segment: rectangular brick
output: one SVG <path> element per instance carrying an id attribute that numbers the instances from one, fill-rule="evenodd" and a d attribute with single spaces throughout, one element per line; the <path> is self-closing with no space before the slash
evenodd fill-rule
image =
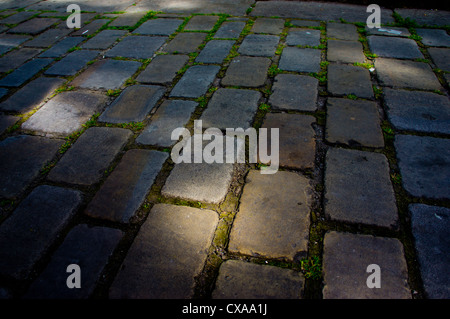
<path id="1" fill-rule="evenodd" d="M 256 57 L 240 56 L 235 58 L 231 61 L 224 78 L 222 79 L 221 84 L 225 86 L 233 86 L 254 87 L 258 87 L 264 85 L 267 78 L 267 72 L 271 62 L 268 58 L 262 57 Z"/>
<path id="2" fill-rule="evenodd" d="M 245 129 L 250 128 L 255 115 L 258 110 L 258 102 L 261 97 L 261 93 L 251 90 L 236 89 L 220 88 L 215 92 L 210 101 L 207 108 L 203 113 L 200 119 L 203 121 L 203 127 L 207 128 L 212 127 L 225 130 L 227 128 L 241 128 Z"/>
<path id="3" fill-rule="evenodd" d="M 23 84 L 39 72 L 53 61 L 52 59 L 34 59 L 24 64 L 2 79 L 0 81 L 0 86 L 11 87 L 17 87 Z"/>
<path id="4" fill-rule="evenodd" d="M 171 97 L 176 97 L 197 98 L 205 94 L 213 82 L 216 76 L 220 69 L 220 66 L 212 65 L 194 65 L 189 68 L 183 75 L 172 90 L 170 94 Z"/>
<path id="5" fill-rule="evenodd" d="M 109 297 L 115 299 L 123 298 L 144 299 L 154 298 L 167 299 L 192 298 L 195 278 L 202 271 L 207 255 L 207 250 L 211 244 L 218 221 L 218 215 L 212 210 L 200 210 L 195 208 L 162 204 L 158 204 L 153 207 L 146 221 L 141 228 L 123 263 L 120 271 L 111 287 Z"/>
<path id="6" fill-rule="evenodd" d="M 408 279 L 407 266 L 404 257 L 404 252 L 402 244 L 398 239 L 392 238 L 375 237 L 370 235 L 364 235 L 345 233 L 333 232 L 326 233 L 324 241 L 324 250 L 323 269 L 325 285 L 323 291 L 323 299 L 411 299 L 411 292 L 408 286 Z M 380 266 L 381 276 L 381 288 L 369 288 L 366 283 L 370 274 L 367 271 L 368 266 L 374 264 Z"/>
<path id="7" fill-rule="evenodd" d="M 0 180 L 0 197 L 12 198 L 20 195 L 33 180 L 39 176 L 39 172 L 47 163 L 51 161 L 64 141 L 54 139 L 25 135 L 19 135 L 17 136 L 9 137 L 0 142 L 0 176 L 3 176 Z"/>
<path id="8" fill-rule="evenodd" d="M 263 256 L 267 258 L 281 258 L 291 261 L 296 261 L 301 253 L 305 256 L 308 248 L 309 224 L 310 187 L 308 179 L 293 172 L 279 171 L 274 174 L 262 174 L 256 170 L 251 170 L 247 177 L 248 181 L 244 188 L 239 210 L 234 221 L 230 236 L 229 251 L 251 256 Z"/>
<path id="9" fill-rule="evenodd" d="M 26 299 L 86 299 L 92 294 L 100 277 L 102 271 L 107 263 L 109 258 L 122 236 L 122 232 L 117 229 L 96 226 L 92 227 L 82 224 L 74 227 L 69 233 L 62 244 L 52 256 L 50 261 L 45 269 L 32 285 L 25 296 Z M 69 289 L 66 282 L 70 272 L 66 272 L 67 267 L 72 264 L 76 264 L 80 267 L 81 275 L 81 287 L 77 288 Z"/>
<path id="10" fill-rule="evenodd" d="M 194 101 L 172 100 L 166 100 L 161 104 L 156 112 L 151 116 L 151 122 L 138 137 L 135 141 L 139 144 L 152 145 L 167 147 L 176 143 L 177 142 L 171 139 L 171 135 L 174 129 L 184 126 L 189 120 L 192 114 L 195 110 L 198 104 Z"/>
<path id="11" fill-rule="evenodd" d="M 69 76 L 74 75 L 79 72 L 82 68 L 86 66 L 87 63 L 97 57 L 100 51 L 81 50 L 77 50 L 69 54 L 61 60 L 54 64 L 47 70 L 45 72 L 46 75 L 50 75 Z"/>
<path id="12" fill-rule="evenodd" d="M 74 215 L 81 201 L 81 194 L 77 191 L 51 186 L 44 185 L 35 188 L 31 194 L 16 208 L 11 217 L 4 221 L 0 226 L 0 272 L 4 275 L 10 276 L 16 279 L 26 279 L 30 273 L 34 264 L 45 254 L 57 237 L 58 233 L 62 231 Z"/>
<path id="13" fill-rule="evenodd" d="M 267 128 L 268 132 L 268 154 L 271 154 L 271 133 L 271 128 L 279 128 L 279 163 L 281 167 L 285 167 L 297 169 L 306 169 L 314 167 L 315 155 L 315 133 L 312 125 L 316 119 L 311 116 L 294 114 L 280 113 L 268 113 L 263 123 L 262 128 Z"/>
<path id="14" fill-rule="evenodd" d="M 398 228 L 398 217 L 395 197 L 389 174 L 390 170 L 386 157 L 383 154 L 354 150 L 330 148 L 326 156 L 325 189 L 325 213 L 332 219 L 356 223 L 360 223 L 392 228 Z"/>
<path id="15" fill-rule="evenodd" d="M 59 94 L 50 100 L 27 120 L 21 127 L 25 130 L 33 131 L 38 134 L 50 136 L 66 136 L 76 131 L 81 129 L 83 124 L 88 121 L 93 114 L 101 111 L 106 103 L 107 97 L 97 92 L 67 91 Z"/>
<path id="16" fill-rule="evenodd" d="M 32 110 L 37 107 L 41 104 L 59 87 L 65 82 L 63 79 L 55 78 L 43 77 L 39 77 L 29 83 L 19 90 L 8 99 L 0 104 L 0 109 L 2 110 L 22 113 L 26 113 Z"/>
<path id="17" fill-rule="evenodd" d="M 156 51 L 164 44 L 167 39 L 166 37 L 139 36 L 128 36 L 123 39 L 117 44 L 113 48 L 106 52 L 105 56 L 110 57 L 125 57 L 137 59 L 147 59 L 151 58 Z"/>
<path id="18" fill-rule="evenodd" d="M 64 155 L 54 168 L 50 172 L 48 176 L 49 180 L 57 182 L 63 182 L 82 185 L 91 185 L 99 181 L 105 171 L 125 145 L 128 139 L 132 136 L 132 132 L 128 130 L 119 128 L 99 127 L 92 127 L 82 134 L 75 143 Z"/>
<path id="19" fill-rule="evenodd" d="M 95 218 L 105 219 L 119 222 L 128 223 L 142 204 L 164 162 L 168 158 L 169 154 L 152 150 L 130 150 L 124 156 L 119 164 L 105 182 L 102 186 L 86 209 L 85 214 Z"/>
<path id="20" fill-rule="evenodd" d="M 130 78 L 138 69 L 141 65 L 141 63 L 134 61 L 113 60 L 109 59 L 105 59 L 92 64 L 88 69 L 78 76 L 75 79 L 72 83 L 73 86 L 78 86 L 82 88 L 93 89 L 103 89 L 107 90 L 110 89 L 114 90 L 120 88 L 128 78 Z"/>
<path id="21" fill-rule="evenodd" d="M 103 113 L 99 118 L 100 122 L 119 123 L 140 122 L 144 120 L 167 90 L 165 87 L 153 85 L 134 85 L 126 88 L 120 95 Z"/>
<path id="22" fill-rule="evenodd" d="M 147 83 L 166 84 L 171 82 L 175 77 L 180 69 L 185 65 L 189 58 L 187 55 L 157 55 L 147 67 L 144 71 L 141 72 L 136 80 L 142 83 Z"/>

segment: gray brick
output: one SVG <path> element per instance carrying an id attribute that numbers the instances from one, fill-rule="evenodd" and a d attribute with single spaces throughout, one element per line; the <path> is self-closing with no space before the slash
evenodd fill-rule
<path id="1" fill-rule="evenodd" d="M 450 128 L 448 124 L 450 121 L 450 103 L 448 97 L 429 92 L 398 90 L 388 88 L 384 88 L 384 92 L 385 102 L 387 106 L 387 112 L 390 122 L 397 128 L 403 130 L 411 130 L 431 133 L 433 132 L 446 134 L 450 134 Z"/>
<path id="2" fill-rule="evenodd" d="M 240 34 L 244 28 L 246 23 L 242 21 L 228 21 L 223 23 L 216 33 L 215 32 L 214 38 L 231 38 L 235 39 L 239 38 Z"/>
<path id="3" fill-rule="evenodd" d="M 328 142 L 335 143 L 341 143 L 353 146 L 384 147 L 384 140 L 380 125 L 380 116 L 375 102 L 360 100 L 354 100 L 335 98 L 328 98 L 327 103 L 327 109 L 326 138 Z"/>
<path id="4" fill-rule="evenodd" d="M 353 150 L 330 148 L 326 156 L 325 189 L 325 213 L 332 219 L 356 223 L 360 223 L 381 226 L 385 227 L 396 228 L 398 219 L 396 203 L 394 193 L 389 176 L 389 165 L 386 158 L 383 154 Z"/>
<path id="5" fill-rule="evenodd" d="M 271 136 L 270 132 L 272 128 L 279 128 L 279 158 L 280 166 L 283 167 L 297 169 L 306 169 L 314 167 L 315 153 L 315 133 L 312 125 L 315 120 L 314 117 L 305 115 L 281 113 L 268 113 L 261 128 L 268 128 L 268 141 L 270 141 Z M 268 150 L 268 154 L 271 154 L 269 143 Z"/>
<path id="6" fill-rule="evenodd" d="M 201 63 L 210 63 L 221 64 L 228 55 L 231 49 L 235 42 L 236 41 L 230 40 L 210 40 L 205 46 L 198 56 L 195 61 Z"/>
<path id="7" fill-rule="evenodd" d="M 319 50 L 308 48 L 286 47 L 282 52 L 281 57 L 279 63 L 279 68 L 286 71 L 301 72 L 320 72 L 320 58 L 321 51 Z"/>
<path id="8" fill-rule="evenodd" d="M 176 52 L 185 54 L 195 52 L 200 45 L 206 38 L 206 33 L 180 33 L 175 36 L 175 38 L 170 41 L 164 48 L 164 52 L 172 53 Z"/>
<path id="9" fill-rule="evenodd" d="M 358 35 L 356 26 L 355 25 L 340 23 L 327 23 L 327 37 L 332 38 L 334 38 L 343 40 L 356 41 L 359 39 L 359 35 Z"/>
<path id="10" fill-rule="evenodd" d="M 24 298 L 49 299 L 86 299 L 91 295 L 95 288 L 97 282 L 100 278 L 101 273 L 107 263 L 109 258 L 122 236 L 122 232 L 120 230 L 97 226 L 92 227 L 82 224 L 73 228 L 67 236 L 62 244 L 53 255 L 48 265 L 44 271 L 31 286 Z M 81 288 L 77 289 L 69 289 L 66 284 L 67 277 L 71 274 L 66 272 L 67 266 L 72 264 L 76 264 L 80 267 L 81 275 Z"/>
<path id="11" fill-rule="evenodd" d="M 440 198 L 449 199 L 450 195 L 449 191 L 450 187 L 450 151 L 450 140 L 424 136 L 396 135 L 395 140 L 395 145 L 403 186 L 411 195 L 419 197 L 424 197 L 440 199 Z"/>
<path id="12" fill-rule="evenodd" d="M 20 118 L 16 116 L 6 115 L 0 115 L 0 135 L 4 133 L 7 129 L 16 123 L 20 120 Z"/>
<path id="13" fill-rule="evenodd" d="M 139 59 L 147 59 L 152 57 L 156 50 L 157 50 L 164 44 L 167 39 L 166 37 L 135 36 L 126 37 L 106 53 L 105 56 L 110 57 L 125 57 Z"/>
<path id="14" fill-rule="evenodd" d="M 222 85 L 227 86 L 258 87 L 264 85 L 267 78 L 267 72 L 271 62 L 270 60 L 264 57 L 254 57 L 240 56 L 233 59 L 230 64 L 225 75 L 221 82 Z"/>
<path id="15" fill-rule="evenodd" d="M 18 46 L 26 41 L 30 39 L 30 36 L 20 35 L 0 34 L 0 54 L 3 54 Z"/>
<path id="16" fill-rule="evenodd" d="M 61 56 L 67 52 L 70 49 L 76 46 L 81 43 L 85 39 L 82 37 L 68 37 L 64 39 L 63 39 L 40 55 L 40 57 L 51 57 L 56 58 Z"/>
<path id="17" fill-rule="evenodd" d="M 204 202 L 218 204 L 223 201 L 228 191 L 232 179 L 233 169 L 233 163 L 218 163 L 217 162 L 209 163 L 203 161 L 200 163 L 194 163 L 193 156 L 191 156 L 191 163 L 180 163 L 175 165 L 162 189 L 162 195 L 166 197 L 171 197 L 200 202 Z M 193 136 L 185 143 L 191 143 L 192 153 L 194 153 L 194 145 L 192 145 L 194 138 Z M 224 137 L 223 145 L 226 145 L 226 140 Z M 206 145 L 203 142 L 203 147 Z"/>
<path id="18" fill-rule="evenodd" d="M 102 110 L 107 101 L 107 97 L 97 92 L 67 91 L 69 92 L 63 92 L 57 95 L 49 101 L 26 121 L 22 126 L 23 129 L 36 132 L 37 134 L 51 136 L 66 136 L 76 131 L 81 129 L 83 124 L 89 120 L 92 115 Z"/>
<path id="19" fill-rule="evenodd" d="M 45 71 L 45 75 L 50 75 L 69 76 L 74 75 L 79 72 L 82 68 L 86 66 L 87 63 L 97 57 L 99 53 L 98 51 L 82 50 L 78 50 L 69 54 Z"/>
<path id="20" fill-rule="evenodd" d="M 99 118 L 100 122 L 118 123 L 139 122 L 143 121 L 164 94 L 166 89 L 162 86 L 148 85 L 134 85 L 126 88 L 121 94 L 104 112 Z"/>
<path id="21" fill-rule="evenodd" d="M 29 19 L 33 16 L 37 14 L 36 12 L 24 11 L 15 13 L 15 11 L 13 11 L 15 14 L 9 16 L 1 20 L 0 19 L 0 23 L 5 24 L 18 24 Z"/>
<path id="22" fill-rule="evenodd" d="M 169 84 L 174 79 L 180 69 L 185 65 L 189 58 L 187 55 L 157 55 L 143 72 L 141 72 L 137 78 L 137 81 L 144 83 Z"/>
<path id="23" fill-rule="evenodd" d="M 219 88 L 214 94 L 209 103 L 207 108 L 203 113 L 200 119 L 203 121 L 203 127 L 207 128 L 212 127 L 221 129 L 232 128 L 242 128 L 246 129 L 250 127 L 253 121 L 253 119 L 258 109 L 258 102 L 261 97 L 261 93 L 251 90 L 235 89 Z"/>
<path id="24" fill-rule="evenodd" d="M 450 279 L 446 274 L 450 264 L 450 253 L 449 249 L 450 245 L 450 235 L 449 231 L 450 227 L 450 209 L 444 207 L 430 206 L 422 204 L 409 204 L 409 211 L 411 215 L 412 227 L 412 231 L 415 241 L 415 245 L 418 257 L 423 282 L 428 298 L 437 299 L 448 299 L 450 295 Z"/>
<path id="25" fill-rule="evenodd" d="M 356 66 L 335 64 L 333 63 L 328 66 L 328 91 L 335 95 L 347 95 L 351 94 L 363 98 L 373 98 L 373 93 L 372 84 L 369 71 L 367 69 Z"/>
<path id="26" fill-rule="evenodd" d="M 284 27 L 284 20 L 280 19 L 264 18 L 257 18 L 255 21 L 254 25 L 252 27 L 251 31 L 255 33 L 281 34 L 282 31 Z"/>
<path id="27" fill-rule="evenodd" d="M 196 16 L 192 17 L 184 28 L 184 30 L 190 30 L 188 31 L 197 30 L 202 30 L 207 31 L 211 30 L 219 19 L 219 17 L 217 16 L 205 16 L 199 15 L 201 16 Z"/>
<path id="28" fill-rule="evenodd" d="M 99 49 L 104 50 L 108 48 L 112 45 L 120 38 L 124 36 L 128 33 L 126 30 L 103 30 L 84 44 L 83 43 L 82 48 L 87 49 Z"/>
<path id="29" fill-rule="evenodd" d="M 327 60 L 332 62 L 355 63 L 353 62 L 365 63 L 365 57 L 363 53 L 363 48 L 361 43 L 356 41 L 331 40 L 328 40 L 327 56 Z"/>
<path id="30" fill-rule="evenodd" d="M 14 69 L 18 67 L 41 52 L 41 49 L 21 48 L 22 49 L 15 50 L 11 52 L 0 58 L 0 72 L 6 72 Z"/>
<path id="31" fill-rule="evenodd" d="M 324 299 L 411 299 L 411 293 L 408 286 L 408 277 L 407 268 L 402 245 L 399 240 L 392 238 L 387 238 L 336 232 L 326 233 L 324 241 L 324 252 L 323 269 L 325 285 L 323 292 Z M 381 275 L 381 288 L 368 288 L 366 282 L 370 273 L 366 272 L 367 268 L 370 264 L 375 264 L 380 267 Z"/>
<path id="32" fill-rule="evenodd" d="M 26 63 L 5 77 L 0 80 L 0 86 L 11 87 L 17 87 L 23 84 L 39 72 L 53 61 L 52 59 L 35 59 Z"/>
<path id="33" fill-rule="evenodd" d="M 443 70 L 444 71 L 450 71 L 450 49 L 448 48 L 429 48 L 428 51 L 433 61 L 439 69 Z"/>
<path id="34" fill-rule="evenodd" d="M 269 98 L 269 102 L 274 108 L 279 109 L 311 111 L 315 111 L 317 107 L 316 105 L 318 90 L 318 80 L 312 77 L 300 75 L 288 74 L 280 74 L 276 76 L 272 89 L 273 92 Z"/>
<path id="35" fill-rule="evenodd" d="M 99 181 L 105 171 L 117 155 L 122 149 L 132 135 L 131 131 L 119 128 L 99 127 L 92 127 L 82 134 L 76 142 L 64 155 L 54 168 L 50 172 L 48 176 L 49 180 L 57 182 L 63 182 L 82 185 L 91 185 Z"/>
<path id="36" fill-rule="evenodd" d="M 32 193 L 17 207 L 12 216 L 3 222 L 0 227 L 0 272 L 4 275 L 10 276 L 16 279 L 25 279 L 30 273 L 33 266 L 47 251 L 58 235 L 64 228 L 72 218 L 81 202 L 81 195 L 78 191 L 45 185 L 35 188 Z"/>
<path id="37" fill-rule="evenodd" d="M 136 72 L 141 65 L 141 63 L 134 61 L 129 61 L 105 59 L 101 61 L 97 62 L 92 65 L 72 82 L 72 86 L 77 86 L 82 88 L 95 89 L 117 89 L 121 87 L 124 82 Z"/>
<path id="38" fill-rule="evenodd" d="M 425 63 L 412 61 L 382 58 L 378 58 L 375 62 L 375 68 L 380 82 L 384 85 L 396 88 L 407 88 L 429 90 L 441 90 L 442 88 L 438 80 L 429 65 Z"/>
<path id="39" fill-rule="evenodd" d="M 145 12 L 127 12 L 125 13 L 120 15 L 112 22 L 108 25 L 111 26 L 117 27 L 124 26 L 132 26 L 136 25 L 139 20 L 147 13 Z"/>
<path id="40" fill-rule="evenodd" d="M 64 79 L 43 77 L 38 77 L 40 78 L 35 79 L 19 90 L 7 100 L 0 104 L 0 109 L 3 110 L 17 112 L 22 113 L 26 113 L 37 107 L 41 104 L 59 87 L 64 83 Z"/>
<path id="41" fill-rule="evenodd" d="M 56 29 L 50 29 L 44 32 L 32 40 L 25 43 L 24 46 L 29 47 L 35 47 L 46 48 L 54 44 L 59 41 L 70 33 L 73 30 L 66 28 L 62 29 L 58 28 Z"/>
<path id="42" fill-rule="evenodd" d="M 450 47 L 450 37 L 445 30 L 431 29 L 417 29 L 417 34 L 422 37 L 422 38 L 421 42 L 426 45 L 430 46 L 443 47 Z"/>
<path id="43" fill-rule="evenodd" d="M 0 180 L 0 197 L 12 198 L 20 195 L 33 180 L 38 177 L 41 169 L 46 164 L 51 161 L 64 141 L 25 135 L 20 135 L 7 138 L 0 142 L 0 174 L 2 177 Z"/>
<path id="44" fill-rule="evenodd" d="M 300 299 L 303 293 L 304 279 L 301 274 L 292 270 L 272 266 L 260 265 L 242 261 L 232 260 L 228 260 L 221 265 L 216 283 L 216 287 L 212 294 L 213 299 Z"/>
<path id="45" fill-rule="evenodd" d="M 154 145 L 165 147 L 169 147 L 177 142 L 170 139 L 173 130 L 179 127 L 183 127 L 187 123 L 198 104 L 194 101 L 172 100 L 168 100 L 163 102 L 156 112 L 152 116 L 150 125 L 146 127 L 136 140 L 137 144 Z"/>
<path id="46" fill-rule="evenodd" d="M 424 58 L 423 54 L 420 51 L 415 41 L 411 39 L 390 37 L 376 36 L 368 36 L 368 43 L 371 51 L 378 56 L 382 57 L 397 58 L 407 59 Z"/>
<path id="47" fill-rule="evenodd" d="M 236 215 L 230 235 L 229 251 L 251 256 L 262 256 L 268 258 L 280 258 L 292 261 L 297 261 L 300 255 L 305 256 L 308 248 L 310 191 L 309 180 L 294 172 L 279 171 L 274 174 L 262 174 L 256 170 L 251 170 L 247 177 L 247 183 L 244 188 L 240 203 L 239 211 Z"/>
<path id="48" fill-rule="evenodd" d="M 183 20 L 177 19 L 152 19 L 147 21 L 134 31 L 134 33 L 146 35 L 163 35 L 168 36 L 174 33 L 183 22 Z"/>
<path id="49" fill-rule="evenodd" d="M 119 164 L 105 182 L 102 186 L 86 209 L 85 214 L 95 218 L 99 218 L 119 222 L 128 223 L 142 204 L 164 162 L 168 158 L 169 154 L 152 150 L 130 150 L 124 156 Z"/>
<path id="50" fill-rule="evenodd" d="M 13 28 L 8 31 L 10 33 L 25 33 L 35 35 L 40 33 L 45 30 L 49 28 L 54 24 L 61 21 L 59 19 L 49 18 L 34 18 L 25 22 L 24 22 Z"/>
<path id="51" fill-rule="evenodd" d="M 292 19 L 291 21 L 290 19 L 290 24 L 291 24 L 297 27 L 319 27 L 321 26 L 320 21 L 299 20 Z"/>
<path id="52" fill-rule="evenodd" d="M 211 244 L 218 221 L 216 213 L 212 211 L 172 205 L 158 204 L 153 207 L 146 221 L 141 228 L 110 290 L 109 297 L 114 299 L 121 298 L 136 298 L 140 299 L 157 298 L 193 298 L 193 290 L 195 282 L 194 277 L 198 275 L 202 269 L 207 256 L 207 250 Z"/>
<path id="53" fill-rule="evenodd" d="M 296 45 L 305 46 L 320 46 L 320 34 L 321 36 L 320 30 L 305 29 L 295 28 L 291 28 L 288 33 L 288 35 L 286 38 L 286 44 L 292 46 L 298 46 Z"/>
<path id="54" fill-rule="evenodd" d="M 250 34 L 245 37 L 239 48 L 239 53 L 243 55 L 256 56 L 270 57 L 274 55 L 279 41 L 279 37 L 274 35 L 270 35 Z"/>
<path id="55" fill-rule="evenodd" d="M 175 86 L 172 90 L 170 94 L 171 97 L 178 97 L 197 98 L 205 94 L 215 78 L 221 67 L 214 65 L 194 65 L 189 68 Z"/>

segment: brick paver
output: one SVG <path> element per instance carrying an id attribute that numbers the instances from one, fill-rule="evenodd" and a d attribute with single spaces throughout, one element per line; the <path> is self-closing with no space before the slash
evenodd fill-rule
<path id="1" fill-rule="evenodd" d="M 356 298 L 361 299 L 411 299 L 411 294 L 408 286 L 407 277 L 407 269 L 402 245 L 399 240 L 391 238 L 376 237 L 368 235 L 358 235 L 346 233 L 335 232 L 331 232 L 325 235 L 324 244 L 324 276 L 325 286 L 323 290 L 324 299 L 334 299 L 339 298 L 352 299 Z M 368 266 L 373 264 L 379 266 L 381 280 L 381 284 L 380 288 L 369 288 L 367 282 L 370 272 L 367 271 Z"/>
<path id="2" fill-rule="evenodd" d="M 0 2 L 0 281 L 0 298 L 293 298 L 450 298 L 445 272 L 448 267 L 447 228 L 449 191 L 449 58 L 448 11 L 439 10 L 394 9 L 397 14 L 416 21 L 404 27 L 392 9 L 382 8 L 382 28 L 366 28 L 367 6 L 306 1 L 218 1 L 106 0 L 81 1 L 82 28 L 70 30 L 65 23 L 67 1 L 20 0 Z M 255 128 L 261 139 L 269 128 L 268 153 L 279 151 L 279 171 L 265 173 L 267 157 L 247 158 L 245 163 L 175 163 L 171 155 L 180 151 L 180 140 L 187 140 L 200 119 L 204 129 Z M 82 289 L 69 289 L 66 285 L 68 263 L 80 263 Z M 368 264 L 380 265 L 382 288 L 368 288 Z M 219 150 L 221 139 L 207 140 L 201 142 L 206 151 Z M 185 127 L 184 136 L 172 141 L 172 130 Z M 271 129 L 279 129 L 279 141 L 273 140 Z"/>
<path id="3" fill-rule="evenodd" d="M 302 297 L 304 279 L 301 274 L 289 270 L 271 266 L 259 265 L 241 261 L 230 260 L 222 263 L 217 281 L 217 286 L 212 295 L 213 299 L 298 299 Z"/>
<path id="4" fill-rule="evenodd" d="M 200 273 L 206 258 L 206 252 L 211 242 L 218 220 L 216 213 L 209 210 L 201 210 L 188 207 L 161 204 L 155 206 L 129 251 L 122 268 L 112 286 L 110 292 L 110 298 L 156 298 L 160 299 L 173 298 L 188 298 L 193 296 L 194 276 Z"/>
<path id="5" fill-rule="evenodd" d="M 76 131 L 81 129 L 83 124 L 90 119 L 91 116 L 103 109 L 106 102 L 106 96 L 93 92 L 70 91 L 63 92 L 50 100 L 27 120 L 23 125 L 23 129 L 34 132 L 39 135 L 56 136 L 66 136 Z"/>
<path id="6" fill-rule="evenodd" d="M 306 254 L 309 231 L 309 215 L 310 189 L 308 179 L 291 172 L 279 172 L 265 176 L 258 171 L 251 171 L 247 177 L 248 181 L 242 195 L 240 208 L 232 227 L 229 246 L 230 252 L 253 256 L 263 256 L 269 258 L 282 258 L 288 260 L 295 260 L 298 254 Z"/>

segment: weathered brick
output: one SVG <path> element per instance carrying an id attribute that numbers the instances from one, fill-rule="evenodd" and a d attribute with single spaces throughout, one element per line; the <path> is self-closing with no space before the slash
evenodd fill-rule
<path id="1" fill-rule="evenodd" d="M 240 207 L 233 224 L 230 236 L 229 251 L 235 253 L 253 256 L 263 256 L 269 258 L 281 258 L 291 261 L 295 261 L 306 255 L 309 235 L 309 219 L 310 191 L 309 180 L 296 173 L 279 171 L 274 174 L 261 174 L 260 171 L 253 170 L 248 174 L 246 183 L 240 202 Z"/>
<path id="2" fill-rule="evenodd" d="M 207 256 L 207 250 L 211 244 L 218 221 L 216 213 L 209 210 L 202 210 L 189 207 L 159 204 L 153 207 L 146 221 L 141 228 L 129 251 L 120 271 L 111 287 L 109 297 L 114 299 L 123 298 L 143 299 L 154 298 L 193 298 L 194 277 L 198 275 L 202 269 Z"/>
<path id="3" fill-rule="evenodd" d="M 77 191 L 51 186 L 44 185 L 36 188 L 17 208 L 13 213 L 12 216 L 3 222 L 0 227 L 0 272 L 4 275 L 10 276 L 17 279 L 25 279 L 30 273 L 33 266 L 47 251 L 58 235 L 72 218 L 81 202 L 81 194 Z"/>
<path id="4" fill-rule="evenodd" d="M 166 89 L 162 86 L 150 85 L 134 85 L 126 88 L 121 94 L 103 113 L 99 118 L 100 122 L 118 123 L 139 122 L 143 121 L 164 94 Z"/>
<path id="5" fill-rule="evenodd" d="M 169 154 L 152 150 L 130 150 L 124 156 L 119 164 L 105 182 L 102 186 L 86 209 L 85 213 L 91 217 L 126 223 L 132 218 L 137 210 L 142 204 L 164 162 L 168 158 Z"/>
<path id="6" fill-rule="evenodd" d="M 49 172 L 48 179 L 52 181 L 63 182 L 82 185 L 91 185 L 99 181 L 105 171 L 117 155 L 125 145 L 127 141 L 131 136 L 132 132 L 128 130 L 119 128 L 99 127 L 92 127 L 82 134 L 76 142 L 64 155 L 54 168 Z"/>
<path id="7" fill-rule="evenodd" d="M 324 285 L 323 294 L 324 299 L 411 299 L 411 293 L 408 286 L 408 276 L 403 247 L 399 239 L 391 238 L 376 237 L 369 235 L 364 235 L 335 232 L 326 233 L 324 241 L 323 268 L 325 287 Z M 381 276 L 381 288 L 369 288 L 366 282 L 370 274 L 366 271 L 368 266 L 374 264 L 380 266 Z"/>
<path id="8" fill-rule="evenodd" d="M 106 103 L 107 99 L 105 95 L 95 92 L 67 91 L 59 94 L 50 100 L 27 120 L 22 126 L 23 129 L 36 132 L 37 134 L 49 136 L 66 136 L 76 131 L 81 129 L 83 124 L 88 121 L 93 114 L 101 111 Z"/>
<path id="9" fill-rule="evenodd" d="M 221 265 L 216 283 L 216 287 L 212 295 L 213 299 L 300 299 L 303 293 L 304 279 L 301 274 L 292 270 L 271 266 L 254 264 L 248 262 L 233 260 L 228 260 Z"/>
<path id="10" fill-rule="evenodd" d="M 0 142 L 0 174 L 2 177 L 0 180 L 0 197 L 11 198 L 21 194 L 32 181 L 39 176 L 39 173 L 45 164 L 52 160 L 59 148 L 63 144 L 62 140 L 49 139 L 41 137 L 22 135 L 7 138 Z"/>
<path id="11" fill-rule="evenodd" d="M 122 236 L 122 232 L 117 229 L 96 226 L 92 227 L 82 224 L 73 228 L 66 237 L 64 241 L 54 254 L 53 254 L 49 263 L 41 275 L 33 283 L 25 296 L 26 299 L 32 298 L 41 299 L 86 299 L 91 295 L 95 288 L 97 282 L 100 278 L 101 273 L 107 263 L 109 258 Z M 80 267 L 81 275 L 81 288 L 69 289 L 66 283 L 68 277 L 70 273 L 66 272 L 67 267 L 72 264 L 76 264 Z"/>
<path id="12" fill-rule="evenodd" d="M 361 223 L 393 228 L 397 228 L 398 218 L 395 196 L 389 176 L 389 165 L 386 158 L 383 154 L 354 150 L 331 148 L 327 151 L 326 160 L 325 183 L 325 212 L 331 219 L 356 223 Z"/>

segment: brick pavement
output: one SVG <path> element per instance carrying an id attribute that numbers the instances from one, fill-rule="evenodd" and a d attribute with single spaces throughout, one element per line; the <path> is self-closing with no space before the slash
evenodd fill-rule
<path id="1" fill-rule="evenodd" d="M 65 27 L 65 1 L 4 1 L 0 4 L 0 67 L 0 283 L 0 298 L 287 298 L 450 298 L 447 272 L 449 267 L 450 147 L 449 61 L 450 57 L 449 12 L 439 11 L 425 19 L 415 10 L 398 10 L 403 17 L 417 18 L 417 26 L 396 24 L 391 10 L 383 9 L 382 29 L 365 28 L 365 6 L 324 4 L 319 8 L 315 2 L 193 1 L 193 6 L 177 6 L 175 1 L 81 1 L 83 26 L 79 31 Z M 260 174 L 268 163 L 174 163 L 169 155 L 175 143 L 170 136 L 173 129 L 185 126 L 192 134 L 194 120 L 201 120 L 204 128 L 279 128 L 279 171 L 272 175 Z M 84 289 L 67 289 L 65 267 L 75 262 L 81 266 Z M 380 266 L 381 288 L 368 288 L 368 265 Z"/>

